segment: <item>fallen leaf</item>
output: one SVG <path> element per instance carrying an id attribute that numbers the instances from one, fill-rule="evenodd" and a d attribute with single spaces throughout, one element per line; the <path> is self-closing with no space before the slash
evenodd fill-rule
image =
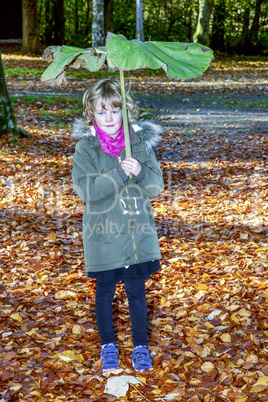
<path id="1" fill-rule="evenodd" d="M 77 354 L 74 352 L 70 350 L 67 350 L 62 353 L 58 353 L 55 357 L 57 357 L 61 359 L 62 360 L 67 362 L 76 360 L 80 362 L 84 361 L 83 355 L 81 354 Z"/>
<path id="2" fill-rule="evenodd" d="M 132 376 L 124 375 L 122 376 L 117 376 L 109 378 L 107 381 L 104 392 L 114 396 L 117 397 L 122 397 L 126 396 L 127 393 L 129 388 L 129 384 L 141 384 L 142 386 L 142 383 L 134 377 Z"/>
<path id="3" fill-rule="evenodd" d="M 13 320 L 17 321 L 22 322 L 23 318 L 17 313 L 13 314 L 10 315 L 10 316 Z"/>
<path id="4" fill-rule="evenodd" d="M 229 333 L 225 333 L 221 335 L 220 338 L 223 342 L 227 342 L 225 343 L 231 342 L 231 337 Z"/>
<path id="5" fill-rule="evenodd" d="M 268 388 L 268 376 L 261 376 L 257 381 L 252 387 L 250 391 L 252 393 L 258 393 L 263 391 Z"/>
<path id="6" fill-rule="evenodd" d="M 81 334 L 83 331 L 80 325 L 73 325 L 72 332 L 74 334 Z"/>
<path id="7" fill-rule="evenodd" d="M 202 372 L 203 371 L 208 373 L 212 371 L 213 371 L 215 367 L 214 367 L 213 363 L 209 362 L 205 362 L 205 363 L 201 365 Z"/>

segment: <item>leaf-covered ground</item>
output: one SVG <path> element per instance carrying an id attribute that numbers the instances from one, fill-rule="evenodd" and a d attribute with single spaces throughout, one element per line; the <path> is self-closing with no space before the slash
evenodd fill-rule
<path id="1" fill-rule="evenodd" d="M 69 86 L 59 89 L 49 89 L 40 84 L 37 71 L 42 72 L 46 65 L 37 58 L 7 53 L 3 56 L 9 91 L 13 94 L 14 108 L 19 126 L 29 131 L 33 136 L 18 141 L 10 136 L 1 136 L 1 193 L 0 304 L 0 401 L 79 402 L 104 401 L 237 401 L 268 401 L 268 290 L 267 273 L 268 261 L 267 226 L 268 158 L 267 119 L 267 65 L 265 61 L 215 60 L 211 69 L 199 79 L 178 83 L 158 74 L 129 75 L 128 79 L 139 103 L 142 115 L 160 123 L 165 129 L 162 143 L 156 152 L 164 174 L 166 186 L 162 194 L 152 201 L 159 233 L 162 256 L 162 270 L 147 282 L 150 339 L 149 346 L 152 353 L 154 369 L 152 373 L 135 374 L 131 366 L 132 345 L 128 311 L 123 285 L 118 286 L 114 306 L 115 323 L 122 371 L 109 376 L 118 376 L 118 381 L 127 374 L 138 379 L 143 384 L 130 384 L 126 396 L 119 398 L 107 393 L 107 377 L 101 374 L 99 356 L 100 347 L 94 313 L 94 282 L 87 279 L 84 270 L 81 230 L 83 203 L 73 194 L 70 173 L 74 144 L 69 138 L 72 119 L 81 114 L 81 96 L 89 79 L 72 77 Z M 32 69 L 26 76 L 22 73 L 25 68 Z"/>

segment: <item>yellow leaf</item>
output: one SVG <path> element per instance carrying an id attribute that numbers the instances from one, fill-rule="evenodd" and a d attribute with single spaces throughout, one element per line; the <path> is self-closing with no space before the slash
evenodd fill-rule
<path id="1" fill-rule="evenodd" d="M 220 337 L 222 341 L 227 343 L 230 342 L 231 342 L 231 338 L 230 334 L 226 333 L 225 333 L 220 336 Z"/>
<path id="2" fill-rule="evenodd" d="M 208 288 L 209 287 L 205 284 L 200 284 L 195 288 L 198 290 L 207 290 Z"/>
<path id="3" fill-rule="evenodd" d="M 247 363 L 254 363 L 254 364 L 258 363 L 259 359 L 258 359 L 257 355 L 254 355 L 252 354 L 248 356 L 246 360 Z"/>
<path id="4" fill-rule="evenodd" d="M 267 388 L 268 388 L 268 376 L 261 376 L 257 381 L 252 387 L 250 392 L 252 393 L 256 393 L 261 392 Z"/>
<path id="5" fill-rule="evenodd" d="M 81 317 L 83 317 L 86 313 L 86 312 L 81 310 L 77 310 L 76 312 L 75 310 L 75 315 Z"/>
<path id="6" fill-rule="evenodd" d="M 72 273 L 74 274 L 70 274 L 66 279 L 66 281 L 67 281 L 74 278 L 78 276 L 78 273 Z"/>
<path id="7" fill-rule="evenodd" d="M 147 381 L 146 377 L 141 376 L 137 375 L 137 378 L 141 383 L 146 384 L 147 382 Z"/>
<path id="8" fill-rule="evenodd" d="M 13 391 L 17 391 L 22 388 L 22 385 L 20 384 L 16 384 L 10 387 L 8 388 Z"/>
<path id="9" fill-rule="evenodd" d="M 84 360 L 83 355 L 81 354 L 77 354 L 76 356 L 76 360 L 80 362 L 83 362 Z"/>
<path id="10" fill-rule="evenodd" d="M 207 357 L 210 353 L 211 351 L 209 347 L 207 346 L 205 346 L 202 351 L 201 356 L 203 358 Z"/>
<path id="11" fill-rule="evenodd" d="M 159 208 L 160 212 L 164 213 L 167 212 L 167 209 L 162 203 Z"/>
<path id="12" fill-rule="evenodd" d="M 66 291 L 62 290 L 60 291 L 58 291 L 55 295 L 55 299 L 62 299 L 66 297 L 67 297 L 67 295 Z"/>
<path id="13" fill-rule="evenodd" d="M 78 335 L 82 333 L 83 332 L 81 326 L 79 325 L 73 325 L 72 332 L 74 334 L 78 334 Z"/>
<path id="14" fill-rule="evenodd" d="M 41 396 L 41 395 L 38 391 L 34 391 L 30 393 L 32 394 L 30 395 L 37 396 Z"/>
<path id="15" fill-rule="evenodd" d="M 172 331 L 172 329 L 173 329 L 171 325 L 165 325 L 164 330 L 167 330 L 170 331 L 168 330 Z"/>
<path id="16" fill-rule="evenodd" d="M 56 233 L 54 232 L 52 232 L 46 237 L 50 240 L 55 240 L 56 238 Z"/>
<path id="17" fill-rule="evenodd" d="M 187 315 L 187 311 L 178 311 L 176 314 L 176 318 L 179 318 L 184 316 Z"/>
<path id="18" fill-rule="evenodd" d="M 204 402 L 210 402 L 211 398 L 211 397 L 210 393 L 208 396 L 207 394 L 204 398 Z"/>
<path id="19" fill-rule="evenodd" d="M 229 306 L 227 306 L 227 310 L 233 311 L 237 310 L 240 306 L 237 304 L 233 304 Z"/>
<path id="20" fill-rule="evenodd" d="M 162 304 L 168 299 L 165 297 L 161 297 L 160 305 L 161 304 Z"/>
<path id="21" fill-rule="evenodd" d="M 240 316 L 245 317 L 250 317 L 252 315 L 251 312 L 248 311 L 244 309 L 241 309 L 238 313 Z"/>
<path id="22" fill-rule="evenodd" d="M 82 354 L 75 354 L 74 352 L 70 350 L 67 350 L 62 353 L 59 353 L 55 356 L 58 357 L 62 360 L 68 362 L 68 361 L 72 361 L 76 360 L 81 362 L 85 360 L 84 359 Z"/>
<path id="23" fill-rule="evenodd" d="M 10 319 L 11 317 L 14 321 L 18 321 L 21 322 L 23 320 L 21 316 L 17 313 L 10 315 Z"/>
<path id="24" fill-rule="evenodd" d="M 241 322 L 240 321 L 237 317 L 237 315 L 236 317 L 233 313 L 231 316 L 231 320 L 237 323 Z"/>
<path id="25" fill-rule="evenodd" d="M 1 202 L 1 204 L 4 204 L 13 200 L 15 198 L 13 196 L 11 197 L 7 199 L 8 198 L 3 198 Z"/>
<path id="26" fill-rule="evenodd" d="M 202 371 L 209 373 L 210 372 L 214 370 L 214 366 L 213 363 L 209 362 L 204 363 L 201 367 Z"/>

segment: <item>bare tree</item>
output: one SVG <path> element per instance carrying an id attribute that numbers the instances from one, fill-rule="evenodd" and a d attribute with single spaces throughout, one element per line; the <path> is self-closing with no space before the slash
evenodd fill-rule
<path id="1" fill-rule="evenodd" d="M 194 34 L 193 40 L 204 45 L 209 45 L 209 24 L 210 18 L 214 4 L 214 0 L 199 0 L 199 12 L 197 25 L 196 30 Z"/>
<path id="2" fill-rule="evenodd" d="M 17 127 L 16 121 L 11 102 L 7 89 L 5 79 L 4 72 L 1 55 L 0 51 L 0 136 L 5 133 L 9 133 L 15 135 L 13 136 L 20 137 L 26 135 L 26 131 L 22 130 Z"/>
<path id="3" fill-rule="evenodd" d="M 218 0 L 218 1 L 215 5 L 214 9 L 213 18 L 212 32 L 210 45 L 213 50 L 216 51 L 224 52 L 226 50 L 225 47 L 225 25 L 226 9 L 226 5 L 225 0 Z"/>
<path id="4" fill-rule="evenodd" d="M 92 47 L 103 46 L 105 42 L 104 27 L 104 0 L 93 0 L 93 10 L 92 31 Z"/>
<path id="5" fill-rule="evenodd" d="M 266 3 L 267 5 L 267 0 L 256 0 L 255 7 L 255 12 L 253 20 L 250 31 L 251 44 L 255 46 L 258 42 L 258 35 L 260 24 L 261 7 L 263 3 Z"/>
<path id="6" fill-rule="evenodd" d="M 39 26 L 38 15 L 37 0 L 22 0 L 22 5 L 23 27 L 23 42 L 22 47 L 25 52 L 30 53 L 38 53 L 39 49 Z"/>
<path id="7" fill-rule="evenodd" d="M 113 0 L 104 0 L 104 29 L 105 37 L 106 37 L 108 32 L 113 32 L 113 15 L 112 17 L 113 9 Z"/>
<path id="8" fill-rule="evenodd" d="M 136 39 L 142 41 L 144 41 L 143 20 L 143 15 L 142 6 L 143 0 L 136 0 Z"/>
<path id="9" fill-rule="evenodd" d="M 53 14 L 54 22 L 54 44 L 57 45 L 61 45 L 64 43 L 65 35 L 65 31 L 64 10 L 64 1 L 62 0 L 54 0 L 54 10 Z"/>

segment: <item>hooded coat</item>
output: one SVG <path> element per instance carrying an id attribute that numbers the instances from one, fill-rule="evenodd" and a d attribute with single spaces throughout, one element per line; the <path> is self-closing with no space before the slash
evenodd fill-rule
<path id="1" fill-rule="evenodd" d="M 125 159 L 125 150 L 121 151 L 119 158 L 108 154 L 102 151 L 99 139 L 93 127 L 87 126 L 82 119 L 75 119 L 71 138 L 78 140 L 73 158 L 72 178 L 74 191 L 85 204 L 83 216 L 83 243 L 86 271 L 91 272 L 105 271 L 159 259 L 161 255 L 153 213 L 149 197 L 156 197 L 164 188 L 162 173 L 152 148 L 159 143 L 162 128 L 150 122 L 140 121 L 135 125 L 130 125 L 132 155 L 141 163 L 141 172 L 132 178 L 128 177 L 120 165 L 120 160 Z"/>

